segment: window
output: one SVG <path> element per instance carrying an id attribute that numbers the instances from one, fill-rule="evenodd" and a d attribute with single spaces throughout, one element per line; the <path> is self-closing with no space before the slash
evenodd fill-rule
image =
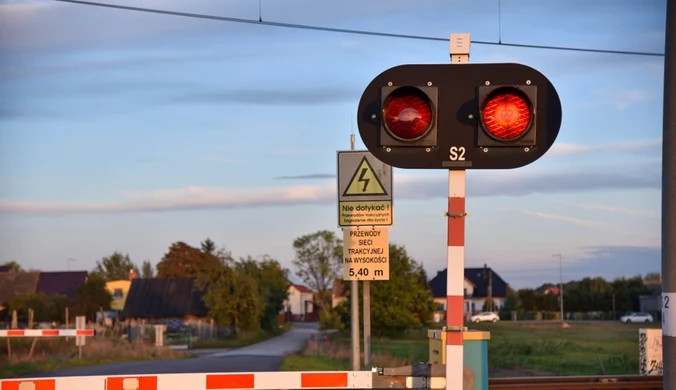
<path id="1" fill-rule="evenodd" d="M 113 299 L 121 299 L 124 297 L 123 290 L 118 288 L 119 289 L 114 289 L 114 291 L 112 295 L 113 297 Z"/>

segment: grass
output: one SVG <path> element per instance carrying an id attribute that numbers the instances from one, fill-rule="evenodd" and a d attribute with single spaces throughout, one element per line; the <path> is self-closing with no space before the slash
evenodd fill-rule
<path id="1" fill-rule="evenodd" d="M 558 322 L 503 323 L 494 324 L 471 324 L 470 329 L 489 331 L 492 335 L 488 345 L 489 376 L 493 377 L 504 376 L 561 375 L 603 375 L 638 374 L 638 329 L 644 327 L 658 327 L 659 324 L 628 324 L 592 322 L 571 322 L 569 328 L 562 328 Z M 336 335 L 327 344 L 312 339 L 303 352 L 285 359 L 281 370 L 347 370 L 350 366 L 349 335 Z M 372 344 L 372 366 L 389 367 L 429 360 L 426 332 L 414 332 L 404 339 L 391 340 L 374 338 Z"/>
<path id="2" fill-rule="evenodd" d="M 34 373 L 87 365 L 93 365 L 125 361 L 154 360 L 188 358 L 188 354 L 164 348 L 157 348 L 151 345 L 138 343 L 132 345 L 126 341 L 113 340 L 99 337 L 87 338 L 86 344 L 82 349 L 82 359 L 78 359 L 78 352 L 74 338 L 39 339 L 35 346 L 35 350 L 32 357 L 28 357 L 33 338 L 11 339 L 11 358 L 7 353 L 6 341 L 0 350 L 0 378 L 13 378 Z"/>
<path id="3" fill-rule="evenodd" d="M 197 340 L 193 342 L 191 347 L 194 349 L 228 348 L 240 348 L 255 344 L 269 339 L 281 335 L 291 329 L 291 325 L 285 323 L 277 332 L 273 332 L 258 330 L 243 332 L 238 337 L 234 337 L 215 339 L 209 339 Z"/>

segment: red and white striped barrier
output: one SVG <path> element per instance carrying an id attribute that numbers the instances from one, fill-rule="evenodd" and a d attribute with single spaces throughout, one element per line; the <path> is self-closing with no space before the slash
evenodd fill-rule
<path id="1" fill-rule="evenodd" d="M 373 373 L 369 371 L 336 371 L 332 372 L 278 372 L 232 373 L 183 374 L 172 374 L 133 376 L 94 376 L 72 377 L 38 378 L 0 380 L 0 390 L 158 390 L 209 390 L 254 389 L 266 390 L 281 389 L 365 389 L 372 388 Z"/>
<path id="2" fill-rule="evenodd" d="M 0 330 L 0 337 L 64 337 L 87 336 L 94 336 L 94 329 L 9 329 L 7 330 Z"/>

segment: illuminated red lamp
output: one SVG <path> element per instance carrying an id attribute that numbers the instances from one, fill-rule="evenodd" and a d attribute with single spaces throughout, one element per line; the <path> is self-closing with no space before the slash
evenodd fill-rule
<path id="1" fill-rule="evenodd" d="M 496 140 L 505 142 L 517 140 L 523 136 L 531 126 L 533 118 L 533 107 L 529 98 L 521 91 L 517 88 L 511 87 L 503 87 L 494 90 L 485 97 L 481 106 L 481 120 L 484 128 L 490 137 Z"/>
<path id="2" fill-rule="evenodd" d="M 416 141 L 423 137 L 429 132 L 433 125 L 434 117 L 434 109 L 428 95 L 419 89 L 414 87 L 400 87 L 393 91 L 384 102 L 382 109 L 383 113 L 383 121 L 386 129 L 392 137 L 400 141 Z"/>

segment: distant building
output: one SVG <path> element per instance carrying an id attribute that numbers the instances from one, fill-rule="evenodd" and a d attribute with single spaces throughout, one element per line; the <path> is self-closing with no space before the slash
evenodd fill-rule
<path id="1" fill-rule="evenodd" d="M 62 295 L 66 296 L 70 298 L 74 298 L 77 287 L 83 284 L 87 281 L 88 273 L 87 271 L 57 271 L 53 272 L 39 272 L 39 277 L 35 292 L 47 294 L 47 296 Z"/>
<path id="2" fill-rule="evenodd" d="M 125 304 L 129 291 L 131 287 L 132 280 L 136 279 L 137 275 L 133 270 L 131 270 L 127 280 L 118 280 L 110 281 L 106 283 L 106 288 L 111 294 L 113 299 L 111 303 L 111 311 L 123 311 Z"/>
<path id="3" fill-rule="evenodd" d="M 295 284 L 289 281 L 288 297 L 284 302 L 285 311 L 287 314 L 287 320 L 295 322 L 306 321 L 317 321 L 315 308 L 314 293 L 311 289 L 306 286 L 298 284 Z"/>
<path id="4" fill-rule="evenodd" d="M 131 283 L 122 312 L 126 322 L 134 322 L 138 320 L 147 320 L 153 322 L 165 322 L 169 320 L 181 320 L 184 324 L 203 321 L 209 321 L 208 315 L 209 311 L 202 300 L 204 292 L 197 287 L 197 282 L 192 278 L 178 278 L 144 279 L 134 278 Z"/>
<path id="5" fill-rule="evenodd" d="M 485 266 L 482 268 L 465 268 L 464 273 L 464 314 L 481 312 L 487 298 L 491 297 L 494 305 L 493 311 L 499 310 L 504 304 L 507 294 L 508 288 L 508 284 L 496 273 L 489 267 Z M 447 286 L 447 270 L 439 271 L 429 284 L 435 300 L 439 305 L 439 310 L 445 312 L 446 308 Z M 439 320 L 440 313 L 434 318 Z"/>
<path id="6" fill-rule="evenodd" d="M 644 295 L 639 295 L 639 311 L 644 312 L 658 312 L 662 310 L 662 299 L 661 295 L 662 293 L 661 276 L 658 280 L 644 280 L 645 286 L 650 290 L 650 294 Z"/>
<path id="7" fill-rule="evenodd" d="M 555 295 L 559 295 L 559 287 L 553 286 L 554 287 L 549 287 L 544 290 L 543 293 L 545 295 L 551 294 Z"/>
<path id="8" fill-rule="evenodd" d="M 0 321 L 5 320 L 12 314 L 8 312 L 8 305 L 16 295 L 30 292 L 39 293 L 43 293 L 51 297 L 57 295 L 63 295 L 71 298 L 75 298 L 75 292 L 77 287 L 86 282 L 88 274 L 86 271 L 24 272 L 14 272 L 10 270 L 5 272 L 0 272 Z"/>

